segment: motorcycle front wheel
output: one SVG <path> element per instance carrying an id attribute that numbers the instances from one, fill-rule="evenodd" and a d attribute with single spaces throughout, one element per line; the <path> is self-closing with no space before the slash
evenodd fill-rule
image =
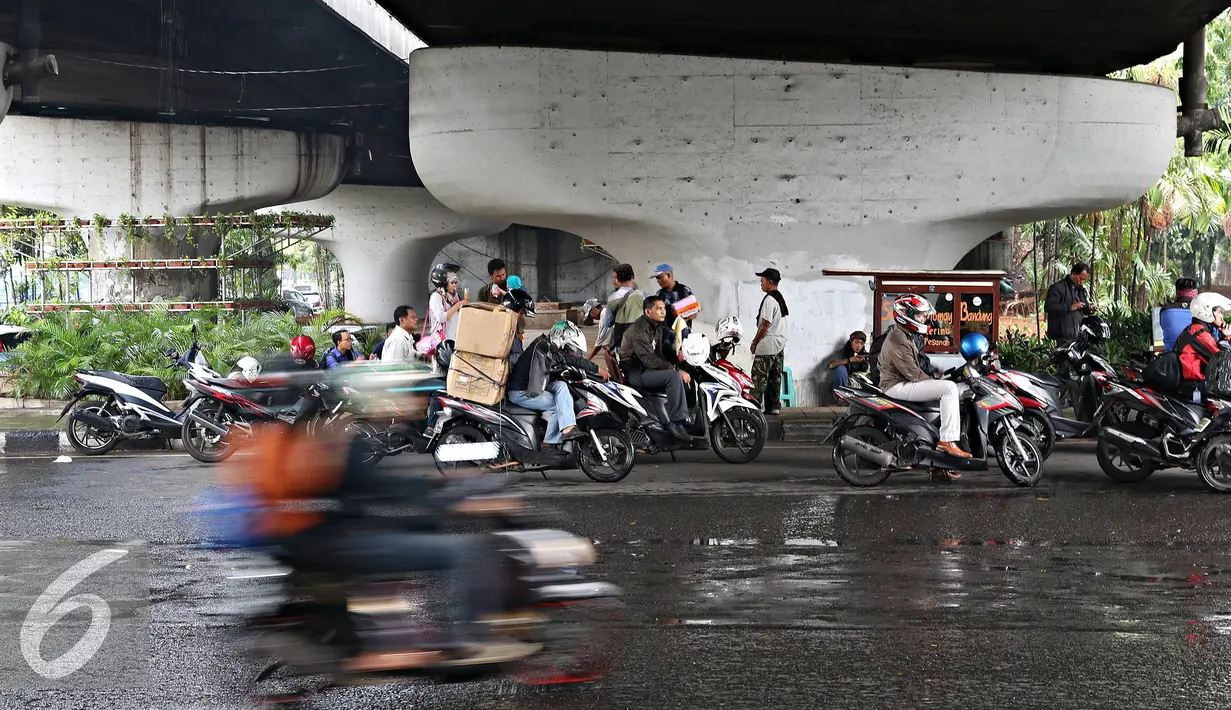
<path id="1" fill-rule="evenodd" d="M 1220 493 L 1231 493 L 1231 471 L 1222 471 L 1219 456 L 1220 450 L 1231 446 L 1231 435 L 1224 435 L 1213 436 L 1204 446 L 1197 455 L 1196 468 L 1199 476 L 1204 484 L 1213 491 Z"/>
<path id="2" fill-rule="evenodd" d="M 229 458 L 235 451 L 230 439 L 232 418 L 225 410 L 221 403 L 210 401 L 197 406 L 195 414 L 227 430 L 227 434 L 220 434 L 186 416 L 181 431 L 181 438 L 184 448 L 193 458 L 204 463 L 219 463 Z"/>
<path id="3" fill-rule="evenodd" d="M 1005 432 L 998 438 L 995 451 L 999 466 L 1007 479 L 1018 486 L 1027 487 L 1035 486 L 1041 479 L 1043 474 L 1042 466 L 1044 458 L 1038 445 L 1030 438 L 1018 433 L 1015 443 L 1014 437 Z"/>
<path id="4" fill-rule="evenodd" d="M 578 463 L 584 473 L 592 480 L 603 483 L 613 483 L 622 480 L 632 471 L 635 457 L 635 449 L 629 436 L 626 432 L 614 429 L 599 429 L 577 441 L 577 449 Z M 593 441 L 596 436 L 606 457 L 606 462 Z"/>
<path id="5" fill-rule="evenodd" d="M 767 428 L 763 416 L 753 410 L 745 408 L 735 408 L 726 412 L 725 418 L 720 417 L 713 422 L 710 432 L 711 447 L 720 458 L 726 462 L 740 464 L 749 462 L 756 458 L 765 446 L 767 435 Z"/>

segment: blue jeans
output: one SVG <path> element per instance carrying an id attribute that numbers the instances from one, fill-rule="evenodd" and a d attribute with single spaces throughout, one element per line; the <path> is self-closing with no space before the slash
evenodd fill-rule
<path id="1" fill-rule="evenodd" d="M 536 397 L 529 397 L 525 391 L 508 391 L 508 399 L 514 404 L 525 408 L 548 413 L 548 424 L 544 442 L 550 444 L 558 444 L 562 442 L 562 431 L 576 425 L 573 399 L 567 385 L 560 381 L 553 381 L 548 385 L 547 390 Z"/>
<path id="2" fill-rule="evenodd" d="M 847 366 L 843 365 L 840 365 L 833 369 L 832 386 L 834 389 L 847 386 L 850 380 Z"/>

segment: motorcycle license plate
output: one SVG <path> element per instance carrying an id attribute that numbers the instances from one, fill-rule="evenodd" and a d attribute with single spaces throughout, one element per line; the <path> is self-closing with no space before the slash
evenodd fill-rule
<path id="1" fill-rule="evenodd" d="M 449 462 L 479 461 L 496 459 L 499 455 L 499 445 L 495 442 L 467 442 L 454 444 L 443 444 L 438 447 L 435 454 L 438 460 Z"/>

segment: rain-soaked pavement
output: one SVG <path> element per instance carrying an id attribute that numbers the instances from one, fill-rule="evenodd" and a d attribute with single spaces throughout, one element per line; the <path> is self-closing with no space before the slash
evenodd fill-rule
<path id="1" fill-rule="evenodd" d="M 1100 473 L 1090 449 L 1064 447 L 1049 463 L 1048 477 L 1037 489 L 1016 489 L 995 471 L 942 485 L 908 474 L 870 491 L 846 488 L 827 465 L 828 452 L 810 448 L 771 449 L 752 465 L 731 468 L 702 455 L 647 462 L 622 484 L 602 486 L 570 474 L 526 478 L 523 488 L 535 501 L 568 513 L 574 530 L 596 540 L 601 558 L 594 573 L 624 587 L 628 606 L 621 663 L 612 677 L 593 686 L 542 692 L 491 682 L 446 686 L 418 684 L 329 691 L 315 706 L 346 708 L 810 708 L 1227 707 L 1231 697 L 1231 527 L 1225 522 L 1231 499 L 1206 493 L 1192 473 L 1163 473 L 1138 486 L 1115 486 Z M 0 706 L 30 708 L 125 708 L 234 707 L 251 666 L 234 656 L 221 606 L 228 598 L 217 556 L 191 547 L 193 535 L 181 511 L 212 471 L 182 456 L 146 455 L 55 464 L 45 459 L 0 461 L 0 541 L 0 605 Z M 53 540 L 126 542 L 149 569 L 148 666 L 124 690 L 49 691 L 16 682 L 3 664 L 21 664 L 11 620 L 23 614 L 4 591 L 41 574 L 33 560 Z M 61 568 L 40 572 L 50 581 Z M 409 457 L 395 463 L 423 465 Z"/>

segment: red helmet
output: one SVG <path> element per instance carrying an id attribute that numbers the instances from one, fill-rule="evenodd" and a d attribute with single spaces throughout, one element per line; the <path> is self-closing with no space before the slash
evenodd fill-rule
<path id="1" fill-rule="evenodd" d="M 906 293 L 896 298 L 893 303 L 893 312 L 894 320 L 899 324 L 916 333 L 926 335 L 929 329 L 928 320 L 935 313 L 935 309 L 929 301 L 920 295 L 912 293 Z"/>
<path id="2" fill-rule="evenodd" d="M 315 356 L 316 347 L 313 339 L 305 335 L 299 335 L 292 339 L 290 345 L 290 353 L 294 359 L 306 361 L 310 360 Z"/>

